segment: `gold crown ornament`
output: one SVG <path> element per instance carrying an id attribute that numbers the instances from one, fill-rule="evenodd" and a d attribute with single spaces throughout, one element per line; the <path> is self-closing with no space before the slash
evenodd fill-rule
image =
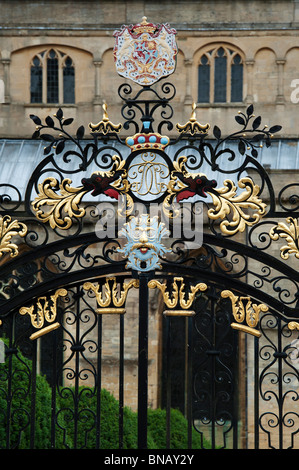
<path id="1" fill-rule="evenodd" d="M 168 145 L 170 141 L 169 137 L 161 135 L 157 133 L 147 133 L 149 134 L 142 133 L 138 133 L 133 136 L 127 137 L 126 141 L 126 145 L 131 148 L 131 151 L 142 150 L 163 150 Z"/>
<path id="2" fill-rule="evenodd" d="M 155 32 L 157 28 L 153 23 L 148 23 L 147 21 L 147 17 L 145 16 L 143 17 L 142 18 L 142 22 L 135 25 L 131 28 L 132 33 L 136 34 L 149 33 L 151 34 Z"/>

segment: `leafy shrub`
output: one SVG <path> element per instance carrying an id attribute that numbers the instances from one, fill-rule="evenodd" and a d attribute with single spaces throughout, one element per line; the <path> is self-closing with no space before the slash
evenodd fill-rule
<path id="1" fill-rule="evenodd" d="M 79 419 L 78 424 L 78 439 L 75 445 L 80 448 L 95 448 L 96 444 L 96 433 L 95 429 L 96 411 L 96 397 L 91 389 L 85 387 L 81 387 L 78 394 L 79 398 L 79 404 L 77 410 Z M 117 449 L 119 446 L 119 403 L 111 393 L 102 388 L 101 395 L 100 440 L 102 449 Z M 148 449 L 166 449 L 166 411 L 161 409 L 148 409 Z M 68 416 L 74 408 L 74 403 L 75 397 L 73 388 L 64 389 L 58 402 L 61 409 L 58 413 L 58 422 L 65 432 L 65 438 L 59 440 L 59 445 L 72 447 L 72 436 L 74 424 L 73 419 L 68 420 Z M 171 409 L 171 428 L 170 447 L 173 449 L 188 449 L 187 420 L 179 410 Z M 130 408 L 124 406 L 123 413 L 123 449 L 137 449 L 137 413 L 133 412 Z M 193 429 L 192 432 L 192 447 L 198 449 L 202 448 L 201 436 Z M 204 441 L 204 447 L 209 448 L 208 443 Z"/>
<path id="2" fill-rule="evenodd" d="M 0 448 L 6 448 L 7 433 L 9 436 L 9 447 L 25 449 L 30 447 L 31 419 L 31 406 L 35 398 L 35 405 L 34 409 L 35 417 L 35 447 L 38 449 L 48 448 L 49 442 L 49 435 L 51 415 L 51 390 L 45 378 L 39 375 L 36 378 L 36 392 L 34 397 L 32 396 L 31 371 L 31 361 L 27 359 L 19 352 L 7 358 L 5 363 L 0 363 Z M 12 379 L 10 385 L 8 379 L 8 364 L 11 360 Z M 11 387 L 10 394 L 11 399 L 8 407 L 9 386 Z M 9 434 L 7 427 L 9 424 Z"/>
<path id="3" fill-rule="evenodd" d="M 180 411 L 176 409 L 171 409 L 170 414 L 170 449 L 188 449 L 188 424 L 186 419 Z M 154 437 L 158 449 L 166 449 L 166 410 L 162 409 L 148 409 L 148 429 Z M 202 441 L 201 435 L 194 429 L 192 429 L 192 449 L 210 448 L 209 443 L 205 440 Z"/>
<path id="4" fill-rule="evenodd" d="M 57 415 L 58 428 L 56 433 L 58 436 L 57 447 L 65 447 L 90 448 L 96 448 L 97 442 L 96 443 L 97 433 L 96 424 L 99 424 L 100 448 L 105 449 L 119 449 L 119 402 L 105 389 L 101 389 L 100 404 L 101 414 L 99 423 L 97 423 L 97 398 L 92 389 L 85 387 L 80 387 L 76 396 L 73 388 L 66 388 L 62 390 L 57 401 L 58 410 Z M 129 407 L 123 407 L 123 449 L 137 449 L 137 414 L 133 412 Z M 74 433 L 74 409 L 76 409 L 78 430 L 75 438 Z M 153 438 L 149 435 L 148 443 L 150 448 L 156 448 Z"/>
<path id="5" fill-rule="evenodd" d="M 9 435 L 8 448 L 30 449 L 31 422 L 34 422 L 34 448 L 39 449 L 48 449 L 51 445 L 51 389 L 45 377 L 36 375 L 36 390 L 33 397 L 32 390 L 31 361 L 26 359 L 19 351 L 6 359 L 5 364 L 0 364 L 0 449 L 7 446 L 7 435 Z M 96 438 L 100 437 L 100 449 L 119 449 L 119 403 L 112 394 L 103 388 L 98 398 L 93 389 L 86 387 L 81 387 L 77 390 L 71 387 L 62 387 L 56 395 L 56 407 L 55 448 L 96 448 L 98 443 Z M 162 449 L 166 447 L 166 410 L 148 409 L 148 449 Z M 188 447 L 187 438 L 187 421 L 181 412 L 177 410 L 171 410 L 171 449 L 183 449 Z M 137 414 L 127 407 L 123 407 L 123 449 L 137 449 Z M 192 448 L 202 448 L 201 436 L 193 429 L 192 436 Z M 101 414 L 99 424 L 97 420 L 97 409 L 100 403 Z M 11 382 L 7 379 L 10 366 L 12 371 Z M 31 406 L 35 399 L 35 407 Z M 204 448 L 208 447 L 204 441 Z"/>

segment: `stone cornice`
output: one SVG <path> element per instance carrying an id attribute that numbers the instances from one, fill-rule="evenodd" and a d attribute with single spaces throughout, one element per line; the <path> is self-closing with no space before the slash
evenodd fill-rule
<path id="1" fill-rule="evenodd" d="M 293 33 L 298 34 L 299 27 L 299 23 L 277 23 L 273 24 L 269 23 L 256 23 L 252 24 L 247 23 L 195 24 L 180 24 L 172 23 L 172 27 L 176 29 L 180 35 L 198 35 L 207 33 L 222 34 L 234 32 L 236 34 L 248 34 L 256 36 L 264 33 L 277 34 L 281 35 Z M 90 34 L 102 36 L 112 35 L 115 30 L 119 28 L 119 24 L 89 24 L 77 26 L 76 25 L 46 24 L 33 25 L 31 24 L 22 24 L 15 25 L 9 24 L 0 26 L 0 35 L 33 35 L 42 33 L 46 35 L 52 34 L 66 36 L 70 34 L 83 35 Z"/>

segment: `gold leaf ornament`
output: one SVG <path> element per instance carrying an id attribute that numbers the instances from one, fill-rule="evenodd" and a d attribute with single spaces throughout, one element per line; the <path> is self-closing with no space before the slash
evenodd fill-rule
<path id="1" fill-rule="evenodd" d="M 237 188 L 231 180 L 224 180 L 224 187 L 214 190 L 214 192 L 209 192 L 213 200 L 213 203 L 215 207 L 208 210 L 208 217 L 215 220 L 219 218 L 223 220 L 220 224 L 221 231 L 226 235 L 233 235 L 239 232 L 243 232 L 246 228 L 246 226 L 251 226 L 257 223 L 265 213 L 266 205 L 259 197 L 259 193 L 260 189 L 258 185 L 254 184 L 250 177 L 244 177 L 239 180 L 238 185 L 241 189 L 246 188 L 238 196 L 237 192 Z M 252 213 L 248 213 L 243 210 L 248 208 L 256 211 Z"/>
<path id="2" fill-rule="evenodd" d="M 122 286 L 118 286 L 116 277 L 107 277 L 103 286 L 99 284 L 94 284 L 90 282 L 85 282 L 82 289 L 89 291 L 93 291 L 96 297 L 97 305 L 98 303 L 97 313 L 101 314 L 110 313 L 125 313 L 124 305 L 127 297 L 128 291 L 132 288 L 139 288 L 139 281 L 136 279 L 132 279 L 127 283 L 124 282 Z"/>
<path id="3" fill-rule="evenodd" d="M 44 223 L 49 222 L 52 229 L 59 228 L 65 230 L 71 228 L 73 221 L 73 217 L 80 218 L 85 215 L 85 209 L 78 206 L 83 196 L 88 191 L 83 188 L 84 187 L 74 188 L 70 186 L 72 181 L 67 178 L 65 179 L 59 184 L 56 178 L 52 177 L 51 176 L 38 185 L 39 194 L 32 203 L 32 207 L 36 213 L 36 217 Z M 49 207 L 45 211 L 43 206 Z"/>
<path id="4" fill-rule="evenodd" d="M 272 227 L 269 233 L 270 238 L 275 241 L 276 241 L 280 238 L 284 239 L 288 243 L 280 248 L 281 256 L 282 259 L 287 260 L 290 254 L 294 254 L 297 259 L 299 259 L 299 230 L 298 221 L 291 217 L 287 217 L 286 221 L 288 225 L 283 222 L 278 222 L 276 226 Z"/>
<path id="5" fill-rule="evenodd" d="M 17 220 L 12 220 L 8 214 L 4 216 L 0 216 L 0 258 L 5 253 L 9 253 L 12 258 L 18 255 L 18 246 L 14 243 L 10 242 L 13 236 L 17 236 L 24 237 L 27 233 L 27 226 L 23 223 L 22 223 Z"/>
<path id="6" fill-rule="evenodd" d="M 248 333 L 260 338 L 261 334 L 256 328 L 259 321 L 261 312 L 268 312 L 268 306 L 264 304 L 257 304 L 253 303 L 250 297 L 237 296 L 232 292 L 228 290 L 221 291 L 221 298 L 229 298 L 231 302 L 232 308 L 232 313 L 234 318 L 236 322 L 231 323 L 231 328 Z M 246 320 L 246 326 L 244 323 Z"/>
<path id="7" fill-rule="evenodd" d="M 60 296 L 63 297 L 67 296 L 67 289 L 61 288 L 56 291 L 49 299 L 46 296 L 42 297 L 38 297 L 35 303 L 29 307 L 21 307 L 18 312 L 22 315 L 28 314 L 31 319 L 31 323 L 33 327 L 39 329 L 43 327 L 45 322 L 51 323 L 56 320 L 57 312 L 57 301 Z"/>
<path id="8" fill-rule="evenodd" d="M 198 122 L 196 117 L 196 113 L 195 111 L 197 106 L 195 102 L 193 102 L 192 107 L 192 112 L 189 121 L 183 125 L 177 124 L 176 127 L 179 133 L 189 133 L 192 135 L 198 134 L 202 134 L 206 135 L 207 134 L 209 129 L 210 129 L 210 124 L 206 123 L 208 124 L 203 125 Z"/>
<path id="9" fill-rule="evenodd" d="M 60 297 L 67 297 L 67 290 L 63 288 L 59 288 L 50 298 L 46 297 L 48 296 L 38 297 L 34 304 L 29 307 L 22 306 L 19 310 L 20 315 L 30 315 L 31 325 L 37 330 L 30 336 L 30 340 L 34 340 L 60 327 L 60 323 L 56 322 L 57 312 L 57 302 Z M 49 325 L 44 326 L 46 322 Z"/>
<path id="10" fill-rule="evenodd" d="M 167 287 L 166 283 L 161 283 L 157 280 L 150 280 L 148 283 L 148 287 L 152 289 L 157 288 L 161 291 L 165 305 L 169 308 L 175 308 L 179 306 L 183 309 L 189 309 L 194 301 L 195 296 L 198 291 L 202 292 L 207 290 L 207 285 L 204 283 L 199 283 L 194 286 L 192 285 L 187 299 L 185 299 L 185 285 L 183 277 L 175 277 L 172 286 L 172 291 L 170 294 L 167 290 Z M 180 288 L 178 285 L 179 282 Z"/>
<path id="11" fill-rule="evenodd" d="M 255 184 L 250 177 L 244 177 L 239 180 L 238 184 L 239 188 L 244 190 L 239 195 L 237 186 L 230 180 L 225 180 L 223 188 L 214 188 L 214 181 L 207 180 L 207 186 L 204 191 L 211 196 L 214 207 L 211 207 L 208 211 L 208 217 L 213 220 L 221 219 L 220 226 L 221 232 L 226 235 L 233 235 L 239 232 L 243 232 L 247 226 L 251 226 L 257 223 L 265 213 L 266 205 L 259 196 L 260 190 L 259 186 Z M 197 173 L 189 172 L 186 167 L 187 156 L 180 156 L 173 164 L 174 170 L 171 175 L 171 179 L 168 184 L 167 189 L 168 193 L 163 202 L 163 212 L 170 218 L 176 218 L 180 213 L 179 204 L 174 202 L 177 196 L 186 190 L 193 192 L 189 186 L 191 182 L 198 178 L 208 178 L 202 173 Z M 183 181 L 180 180 L 179 175 L 181 175 Z"/>
<path id="12" fill-rule="evenodd" d="M 102 133 L 106 135 L 106 134 L 110 132 L 115 133 L 119 133 L 122 127 L 123 126 L 119 123 L 120 124 L 115 124 L 110 121 L 108 116 L 107 109 L 107 104 L 105 103 L 104 102 L 102 106 L 103 110 L 103 115 L 102 120 L 98 123 L 97 124 L 89 123 L 89 127 L 91 132 L 94 133 Z"/>

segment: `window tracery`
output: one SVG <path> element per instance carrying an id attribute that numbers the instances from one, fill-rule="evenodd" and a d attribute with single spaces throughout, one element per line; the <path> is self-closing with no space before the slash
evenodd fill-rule
<path id="1" fill-rule="evenodd" d="M 198 67 L 198 103 L 218 103 L 243 102 L 243 61 L 241 56 L 238 51 L 232 48 L 220 45 L 221 46 L 210 49 L 201 55 Z"/>
<path id="2" fill-rule="evenodd" d="M 75 103 L 75 70 L 73 60 L 65 53 L 59 50 L 53 48 L 48 50 L 44 50 L 35 55 L 31 62 L 31 70 L 30 74 L 31 80 L 30 89 L 31 99 L 31 103 L 41 103 L 56 104 L 60 103 L 69 104 Z"/>

